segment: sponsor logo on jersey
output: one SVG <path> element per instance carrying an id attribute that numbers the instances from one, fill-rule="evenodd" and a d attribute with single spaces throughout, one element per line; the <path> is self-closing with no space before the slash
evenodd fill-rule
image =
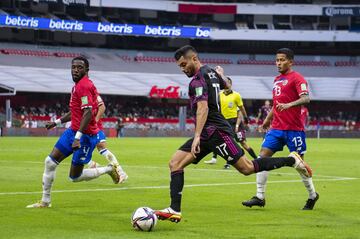
<path id="1" fill-rule="evenodd" d="M 195 88 L 196 97 L 201 96 L 203 93 L 203 87 L 199 87 Z"/>
<path id="2" fill-rule="evenodd" d="M 209 73 L 208 74 L 209 78 L 212 79 L 216 79 L 216 73 L 215 72 L 211 72 Z"/>
<path id="3" fill-rule="evenodd" d="M 87 96 L 85 96 L 81 97 L 82 106 L 83 105 L 84 105 L 88 104 L 88 100 Z"/>
<path id="4" fill-rule="evenodd" d="M 302 91 L 306 91 L 307 89 L 307 87 L 305 83 L 302 83 L 301 85 L 301 89 Z"/>

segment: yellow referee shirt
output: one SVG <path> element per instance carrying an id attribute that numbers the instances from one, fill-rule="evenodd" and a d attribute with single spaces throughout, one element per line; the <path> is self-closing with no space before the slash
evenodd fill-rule
<path id="1" fill-rule="evenodd" d="M 227 95 L 224 94 L 224 91 L 223 91 L 221 92 L 220 93 L 220 94 L 221 114 L 226 118 L 224 119 L 237 118 L 237 115 L 238 107 L 243 106 L 243 102 L 241 96 L 238 92 L 232 91 L 233 92 Z"/>

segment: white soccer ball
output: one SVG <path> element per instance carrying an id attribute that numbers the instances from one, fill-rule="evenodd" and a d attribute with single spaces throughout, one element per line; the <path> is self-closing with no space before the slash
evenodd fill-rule
<path id="1" fill-rule="evenodd" d="M 137 209 L 136 209 L 132 215 L 131 220 L 132 225 L 134 229 L 144 231 L 152 231 L 156 225 L 158 219 L 154 212 L 154 210 L 148 207 L 141 207 Z"/>

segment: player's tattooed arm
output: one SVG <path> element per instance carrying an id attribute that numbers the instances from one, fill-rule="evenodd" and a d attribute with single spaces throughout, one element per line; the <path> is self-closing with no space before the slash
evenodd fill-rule
<path id="1" fill-rule="evenodd" d="M 192 145 L 191 152 L 195 157 L 195 153 L 199 153 L 200 151 L 200 136 L 206 122 L 208 114 L 208 102 L 204 100 L 197 102 L 196 122 L 194 139 Z"/>
<path id="2" fill-rule="evenodd" d="M 53 122 L 47 122 L 45 125 L 46 129 L 50 130 L 51 129 L 55 127 L 61 125 L 59 124 L 67 122 L 71 120 L 71 112 L 69 112 L 67 113 L 60 118 L 56 120 Z"/>
<path id="3" fill-rule="evenodd" d="M 228 78 L 225 76 L 224 69 L 220 66 L 219 65 L 214 68 L 215 70 L 218 74 L 223 80 L 225 83 L 225 89 L 229 89 L 231 87 L 229 81 L 228 83 Z"/>
<path id="4" fill-rule="evenodd" d="M 288 103 L 282 103 L 278 102 L 276 108 L 280 111 L 282 111 L 288 109 L 292 107 L 304 105 L 310 103 L 310 99 L 309 95 L 305 94 L 302 94 L 299 99 L 295 101 Z"/>
<path id="5" fill-rule="evenodd" d="M 82 133 L 87 127 L 91 120 L 92 112 L 92 108 L 84 108 L 83 111 L 82 119 L 81 120 L 79 129 L 76 134 L 72 145 L 72 149 L 75 150 L 79 149 L 80 147 L 80 138 L 82 134 Z"/>

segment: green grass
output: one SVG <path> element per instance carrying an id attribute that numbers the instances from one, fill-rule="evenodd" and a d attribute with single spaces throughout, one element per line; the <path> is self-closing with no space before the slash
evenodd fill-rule
<path id="1" fill-rule="evenodd" d="M 299 180 L 299 176 L 290 167 L 271 172 L 267 192 L 267 204 L 265 208 L 244 208 L 240 202 L 253 196 L 255 191 L 255 176 L 242 176 L 233 169 L 228 171 L 222 170 L 223 160 L 216 165 L 190 165 L 185 172 L 185 185 L 198 185 L 194 187 L 185 187 L 183 194 L 183 221 L 178 224 L 165 221 L 159 221 L 154 232 L 149 233 L 134 231 L 130 224 L 130 216 L 137 207 L 146 206 L 157 209 L 169 206 L 169 174 L 167 163 L 172 154 L 185 140 L 181 138 L 129 138 L 108 140 L 108 147 L 117 157 L 129 175 L 129 179 L 124 185 L 114 185 L 107 175 L 89 182 L 72 183 L 67 179 L 71 159 L 66 159 L 58 168 L 53 190 L 59 191 L 52 194 L 52 209 L 25 209 L 26 205 L 41 199 L 41 180 L 44 160 L 58 138 L 0 138 L 0 238 L 182 238 L 351 238 L 360 238 L 360 139 L 309 139 L 306 158 L 314 170 L 314 178 L 315 186 L 320 194 L 320 199 L 314 211 L 300 211 L 307 198 L 307 192 Z M 259 151 L 261 139 L 248 139 L 255 151 Z M 95 151 L 93 159 L 105 165 L 105 160 Z M 12 192 L 34 192 L 29 194 L 8 194 Z M 159 188 L 140 188 L 150 186 L 164 186 Z M 86 188 L 90 191 L 75 191 Z M 107 189 L 101 192 L 93 189 Z M 287 155 L 285 151 L 277 155 Z"/>

